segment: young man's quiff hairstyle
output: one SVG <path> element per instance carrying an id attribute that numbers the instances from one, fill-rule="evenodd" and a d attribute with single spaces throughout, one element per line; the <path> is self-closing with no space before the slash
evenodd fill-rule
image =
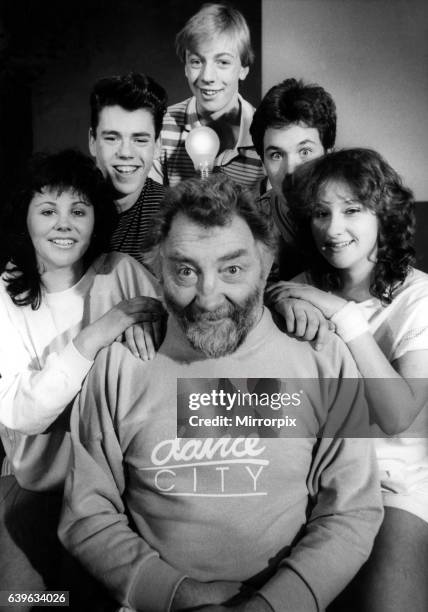
<path id="1" fill-rule="evenodd" d="M 301 80 L 290 78 L 271 88 L 266 94 L 254 115 L 250 131 L 256 151 L 263 160 L 264 152 L 264 136 L 267 128 L 282 128 L 292 125 L 304 125 L 318 130 L 321 143 L 326 151 L 332 149 L 335 143 L 336 135 L 336 107 L 332 96 L 317 84 L 306 84 Z"/>
<path id="2" fill-rule="evenodd" d="M 107 106 L 119 106 L 128 111 L 133 111 L 141 109 L 146 109 L 152 114 L 154 122 L 156 139 L 159 136 L 167 106 L 167 95 L 162 86 L 145 74 L 132 72 L 126 75 L 106 77 L 101 79 L 96 82 L 90 96 L 91 122 L 91 132 L 95 138 L 101 110 Z"/>
<path id="3" fill-rule="evenodd" d="M 254 57 L 254 53 L 251 44 L 249 28 L 245 19 L 241 12 L 227 4 L 220 4 L 210 3 L 203 5 L 199 11 L 188 20 L 183 28 L 176 36 L 176 51 L 178 56 L 184 64 L 186 60 L 186 51 L 195 52 L 201 42 L 215 38 L 221 34 L 225 34 L 236 40 L 242 66 L 247 67 L 253 63 Z"/>

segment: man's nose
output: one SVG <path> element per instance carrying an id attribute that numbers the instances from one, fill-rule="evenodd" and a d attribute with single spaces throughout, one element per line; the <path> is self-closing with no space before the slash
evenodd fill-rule
<path id="1" fill-rule="evenodd" d="M 287 158 L 287 175 L 293 175 L 294 172 L 296 168 L 300 165 L 301 165 L 301 161 L 297 159 L 293 156 L 292 155 Z"/>
<path id="2" fill-rule="evenodd" d="M 208 274 L 200 277 L 198 285 L 197 305 L 206 310 L 214 310 L 220 306 L 224 301 L 222 296 L 219 291 L 218 282 L 214 274 Z"/>
<path id="3" fill-rule="evenodd" d="M 118 152 L 120 157 L 132 158 L 133 156 L 132 145 L 129 139 L 123 139 L 121 142 Z"/>
<path id="4" fill-rule="evenodd" d="M 200 78 L 201 80 L 207 83 L 213 82 L 215 79 L 215 68 L 213 63 L 211 62 L 207 62 L 201 67 Z"/>

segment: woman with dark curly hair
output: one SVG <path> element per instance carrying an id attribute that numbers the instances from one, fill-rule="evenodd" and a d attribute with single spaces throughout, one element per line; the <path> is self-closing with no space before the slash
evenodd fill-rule
<path id="1" fill-rule="evenodd" d="M 385 509 L 385 518 L 371 557 L 358 578 L 360 588 L 353 601 L 361 611 L 399 612 L 410 607 L 412 612 L 427 609 L 426 577 L 428 569 L 428 459 L 424 408 L 428 397 L 428 275 L 412 267 L 414 259 L 413 239 L 415 226 L 413 197 L 398 175 L 377 152 L 366 149 L 350 149 L 332 153 L 299 169 L 292 193 L 286 196 L 299 229 L 301 243 L 308 256 L 309 270 L 289 283 L 280 283 L 270 290 L 271 301 L 281 311 L 279 304 L 290 298 L 305 300 L 317 308 L 334 324 L 336 332 L 347 344 L 366 383 L 366 394 L 375 431 L 386 434 L 376 444 Z M 394 437 L 406 431 L 408 437 Z"/>
<path id="2" fill-rule="evenodd" d="M 69 448 L 68 408 L 81 387 L 97 353 L 127 330 L 130 342 L 141 335 L 133 324 L 153 320 L 156 307 L 156 282 L 133 257 L 117 253 L 104 253 L 116 219 L 115 206 L 107 194 L 102 176 L 91 160 L 77 151 L 69 150 L 52 155 L 40 154 L 33 157 L 17 194 L 3 214 L 0 271 L 0 433 L 6 454 L 0 480 L 0 589 L 40 590 L 53 585 L 48 574 L 58 567 L 52 552 L 56 544 L 56 522 L 61 502 L 61 490 L 68 467 Z"/>

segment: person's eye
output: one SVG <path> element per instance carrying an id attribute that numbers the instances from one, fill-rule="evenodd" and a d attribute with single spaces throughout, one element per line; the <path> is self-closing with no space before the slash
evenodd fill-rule
<path id="1" fill-rule="evenodd" d="M 301 158 L 305 159 L 311 157 L 312 153 L 313 155 L 313 150 L 310 148 L 303 148 L 305 149 L 301 149 L 299 153 Z"/>
<path id="2" fill-rule="evenodd" d="M 222 67 L 227 67 L 231 65 L 231 64 L 230 60 L 218 60 L 218 64 Z"/>
<path id="3" fill-rule="evenodd" d="M 117 137 L 113 135 L 107 135 L 109 136 L 104 136 L 103 140 L 106 142 L 111 143 L 113 143 L 117 141 Z"/>
<path id="4" fill-rule="evenodd" d="M 149 143 L 151 141 L 147 138 L 137 138 L 133 141 L 137 144 L 140 145 L 145 145 Z"/>
<path id="5" fill-rule="evenodd" d="M 45 210 L 41 210 L 41 215 L 46 216 L 50 216 L 54 214 L 55 212 L 55 210 L 53 209 L 43 209 Z"/>
<path id="6" fill-rule="evenodd" d="M 327 217 L 329 213 L 325 209 L 319 208 L 315 208 L 311 216 L 315 219 L 321 219 Z"/>
<path id="7" fill-rule="evenodd" d="M 348 215 L 358 214 L 357 213 L 361 212 L 361 207 L 359 206 L 354 206 L 347 208 L 344 212 Z"/>
<path id="8" fill-rule="evenodd" d="M 226 267 L 223 271 L 225 275 L 231 277 L 235 277 L 239 275 L 242 269 L 240 266 L 234 265 L 233 265 Z"/>
<path id="9" fill-rule="evenodd" d="M 77 208 L 73 210 L 73 215 L 78 217 L 82 217 L 86 215 L 86 210 Z"/>
<path id="10" fill-rule="evenodd" d="M 181 266 L 177 271 L 177 276 L 181 279 L 185 280 L 189 280 L 192 279 L 195 273 L 193 269 L 188 266 Z"/>
<path id="11" fill-rule="evenodd" d="M 282 155 L 280 152 L 276 151 L 274 152 L 272 152 L 269 156 L 272 161 L 279 161 L 282 159 Z"/>
<path id="12" fill-rule="evenodd" d="M 201 61 L 197 58 L 191 58 L 189 61 L 189 63 L 192 68 L 196 68 L 201 66 Z"/>

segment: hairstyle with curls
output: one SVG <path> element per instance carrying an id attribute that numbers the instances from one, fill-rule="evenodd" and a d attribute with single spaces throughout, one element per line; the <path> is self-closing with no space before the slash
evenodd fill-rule
<path id="1" fill-rule="evenodd" d="M 390 303 L 394 296 L 394 290 L 403 283 L 414 261 L 415 252 L 413 242 L 415 231 L 415 215 L 413 194 L 408 188 L 404 187 L 398 174 L 378 153 L 370 149 L 356 148 L 340 150 L 304 164 L 297 169 L 293 186 L 286 193 L 287 201 L 299 232 L 300 243 L 307 253 L 312 277 L 317 285 L 326 290 L 341 289 L 340 273 L 321 256 L 312 237 L 311 220 L 318 206 L 317 202 L 321 188 L 328 182 L 335 181 L 346 184 L 361 203 L 376 214 L 378 222 L 378 240 L 376 260 L 370 284 L 370 293 L 386 304 Z"/>
<path id="2" fill-rule="evenodd" d="M 72 191 L 91 203 L 94 210 L 94 228 L 89 247 L 84 256 L 85 267 L 89 266 L 99 254 L 108 250 L 109 239 L 117 221 L 117 212 L 102 175 L 90 158 L 76 150 L 69 149 L 53 154 L 39 153 L 32 156 L 21 180 L 19 189 L 7 204 L 2 216 L 3 233 L 1 251 L 0 269 L 7 286 L 7 291 L 16 306 L 30 305 L 35 310 L 41 305 L 41 277 L 38 267 L 36 253 L 27 226 L 28 209 L 34 195 L 46 189 L 57 192 Z"/>
<path id="3" fill-rule="evenodd" d="M 202 40 L 203 41 L 212 39 L 221 34 L 225 34 L 236 40 L 242 66 L 247 67 L 253 63 L 254 59 L 254 53 L 251 44 L 250 34 L 247 22 L 241 12 L 227 4 L 207 3 L 202 6 L 200 10 L 187 21 L 185 25 L 176 37 L 176 51 L 178 56 L 184 64 L 186 60 L 186 51 L 195 52 Z"/>
<path id="4" fill-rule="evenodd" d="M 91 115 L 90 120 L 92 133 L 95 138 L 101 110 L 105 107 L 117 105 L 128 111 L 133 111 L 146 108 L 153 116 L 156 139 L 159 136 L 167 106 L 167 95 L 164 89 L 150 77 L 144 74 L 131 72 L 127 75 L 106 77 L 96 81 L 90 96 L 90 103 Z"/>
<path id="5" fill-rule="evenodd" d="M 194 222 L 204 227 L 227 226 L 235 215 L 246 221 L 255 239 L 263 243 L 270 252 L 275 252 L 277 244 L 277 235 L 272 219 L 260 210 L 254 197 L 249 190 L 242 187 L 223 174 L 217 173 L 206 179 L 189 179 L 168 190 L 157 214 L 154 220 L 150 244 L 151 249 L 150 260 L 155 257 L 159 247 L 167 237 L 173 220 L 180 212 Z"/>
<path id="6" fill-rule="evenodd" d="M 264 134 L 268 128 L 281 128 L 302 123 L 311 128 L 318 129 L 321 143 L 326 151 L 334 147 L 336 136 L 336 107 L 332 96 L 320 86 L 315 84 L 306 84 L 301 80 L 291 78 L 285 80 L 273 87 L 267 92 L 254 115 L 250 130 L 254 145 L 261 159 L 264 155 Z"/>

